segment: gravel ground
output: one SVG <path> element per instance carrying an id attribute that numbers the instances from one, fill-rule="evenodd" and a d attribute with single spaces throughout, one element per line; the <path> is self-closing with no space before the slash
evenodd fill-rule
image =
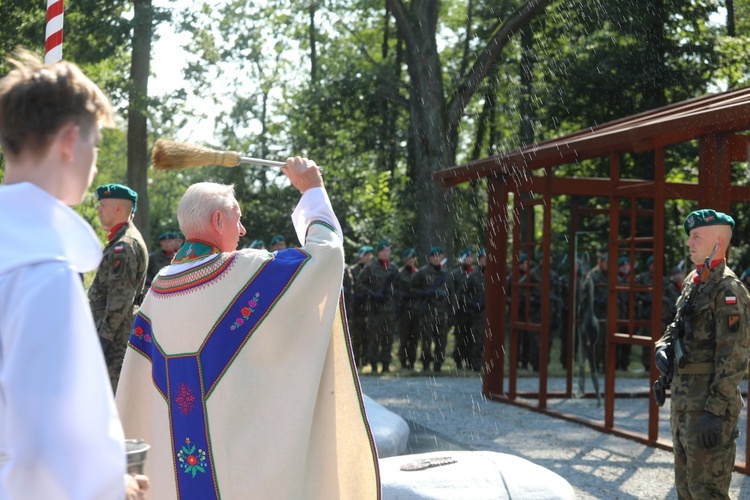
<path id="1" fill-rule="evenodd" d="M 478 376 L 462 377 L 389 377 L 363 376 L 361 380 L 363 392 L 385 407 L 406 419 L 414 427 L 423 427 L 435 433 L 436 449 L 446 449 L 440 437 L 465 449 L 497 451 L 522 457 L 555 472 L 566 479 L 574 488 L 579 499 L 677 499 L 674 487 L 672 453 L 597 431 L 585 426 L 512 405 L 487 400 L 481 396 L 481 381 Z M 616 403 L 615 426 L 629 427 L 628 423 L 645 418 L 646 399 L 630 399 Z M 593 399 L 551 401 L 548 407 L 575 414 L 604 414 Z M 750 498 L 750 477 L 734 472 L 729 495 L 734 499 Z M 738 441 L 738 457 L 744 457 L 744 437 L 743 432 Z M 668 424 L 663 415 L 660 436 L 668 436 Z M 739 427 L 744 430 L 744 421 Z"/>

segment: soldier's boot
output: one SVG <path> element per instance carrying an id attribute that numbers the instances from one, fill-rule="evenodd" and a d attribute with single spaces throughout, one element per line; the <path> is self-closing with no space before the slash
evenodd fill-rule
<path id="1" fill-rule="evenodd" d="M 423 371 L 428 372 L 426 371 L 430 371 L 430 362 L 424 362 L 423 365 Z"/>
<path id="2" fill-rule="evenodd" d="M 371 373 L 376 374 L 378 373 L 377 363 L 371 363 Z"/>
<path id="3" fill-rule="evenodd" d="M 390 363 L 384 363 L 382 364 L 381 373 L 385 373 L 389 372 Z"/>
<path id="4" fill-rule="evenodd" d="M 441 370 L 441 363 L 436 363 L 438 362 L 434 363 L 434 372 L 440 372 Z"/>

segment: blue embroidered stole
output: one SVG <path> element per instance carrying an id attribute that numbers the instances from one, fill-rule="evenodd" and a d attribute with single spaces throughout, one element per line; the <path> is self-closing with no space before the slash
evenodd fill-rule
<path id="1" fill-rule="evenodd" d="M 149 319 L 138 312 L 128 344 L 151 361 L 153 383 L 168 405 L 175 476 L 178 496 L 183 499 L 213 499 L 221 497 L 214 467 L 206 411 L 206 402 L 223 375 L 255 330 L 277 302 L 309 257 L 306 253 L 296 249 L 287 249 L 265 263 L 225 310 L 224 315 L 217 321 L 196 353 L 166 355 L 158 344 L 158 332 L 153 332 Z"/>

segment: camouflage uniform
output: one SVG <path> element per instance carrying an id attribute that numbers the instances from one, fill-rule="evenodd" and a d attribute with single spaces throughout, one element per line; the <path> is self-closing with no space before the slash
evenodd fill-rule
<path id="1" fill-rule="evenodd" d="M 471 368 L 477 372 L 481 369 L 483 362 L 484 332 L 485 326 L 485 280 L 484 269 L 481 265 L 473 269 L 466 282 L 465 287 L 465 298 L 468 310 L 471 316 L 471 338 L 472 342 L 471 359 Z"/>
<path id="2" fill-rule="evenodd" d="M 454 307 L 454 331 L 455 343 L 452 355 L 458 369 L 464 368 L 471 368 L 471 355 L 474 343 L 472 335 L 472 316 L 467 303 L 467 289 L 466 289 L 468 278 L 473 270 L 472 265 L 462 264 L 451 270 L 451 280 L 453 284 L 454 295 L 452 300 Z"/>
<path id="3" fill-rule="evenodd" d="M 677 368 L 671 384 L 671 422 L 675 462 L 675 483 L 679 498 L 727 498 L 736 452 L 735 439 L 739 436 L 738 421 L 743 402 L 739 386 L 747 370 L 750 341 L 750 296 L 735 274 L 722 261 L 712 269 L 705 284 L 698 283 L 696 271 L 691 272 L 684 282 L 682 292 L 676 304 L 679 315 L 693 287 L 700 286 L 694 304 L 694 313 L 689 319 L 692 331 L 684 337 L 687 365 L 683 368 Z M 705 411 L 722 418 L 721 442 L 713 448 L 707 450 L 698 442 L 698 422 Z M 679 325 L 673 321 L 655 346 L 665 345 L 676 337 Z"/>
<path id="4" fill-rule="evenodd" d="M 159 249 L 149 254 L 148 260 L 147 277 L 146 275 L 145 289 L 149 288 L 154 278 L 162 268 L 171 265 L 172 255 L 167 255 L 163 250 Z"/>
<path id="5" fill-rule="evenodd" d="M 143 297 L 148 259 L 147 248 L 139 231 L 132 222 L 126 222 L 115 233 L 104 249 L 103 258 L 93 282 L 88 292 L 88 297 L 96 327 L 102 344 L 113 390 L 115 392 L 135 313 Z"/>
<path id="6" fill-rule="evenodd" d="M 402 266 L 395 277 L 393 285 L 399 336 L 399 360 L 403 368 L 413 369 L 416 360 L 419 322 L 416 298 L 412 295 L 411 284 L 411 278 L 417 271 L 415 267 Z"/>
<path id="7" fill-rule="evenodd" d="M 366 353 L 367 361 L 373 366 L 373 372 L 377 372 L 377 362 L 382 364 L 382 372 L 388 371 L 392 356 L 393 338 L 396 324 L 395 305 L 393 297 L 393 282 L 398 271 L 394 263 L 374 259 L 363 268 L 358 277 L 355 287 L 359 294 L 364 299 L 366 335 Z"/>
<path id="8" fill-rule="evenodd" d="M 584 281 L 590 282 L 592 286 L 593 300 L 593 309 L 592 313 L 596 318 L 598 322 L 598 337 L 595 344 L 595 352 L 597 368 L 600 372 L 604 370 L 605 362 L 605 352 L 607 332 L 607 318 L 608 296 L 608 272 L 598 265 L 590 270 Z"/>
<path id="9" fill-rule="evenodd" d="M 438 269 L 429 263 L 420 268 L 412 277 L 411 283 L 413 292 L 419 299 L 420 316 L 419 323 L 419 335 L 422 345 L 421 357 L 425 371 L 430 370 L 430 363 L 434 363 L 434 371 L 439 371 L 445 359 L 445 350 L 452 309 L 450 301 L 453 294 L 453 287 L 450 274 L 442 265 Z M 434 352 L 432 345 L 434 341 Z"/>
<path id="10" fill-rule="evenodd" d="M 357 283 L 359 275 L 364 266 L 362 263 L 357 263 L 348 268 L 353 283 L 352 288 L 353 294 L 351 307 L 347 309 L 347 314 L 352 313 L 349 317 L 349 327 L 354 358 L 357 367 L 362 367 L 366 361 L 366 336 L 365 313 L 365 299 L 357 289 Z"/>
<path id="11" fill-rule="evenodd" d="M 518 280 L 520 285 L 528 284 L 531 286 L 519 286 L 519 321 L 536 324 L 541 323 L 541 289 L 539 285 L 542 281 L 542 270 L 540 266 L 534 266 Z M 521 330 L 519 334 L 519 343 L 518 343 L 520 367 L 527 370 L 529 364 L 536 373 L 539 369 L 540 338 L 539 331 L 529 331 Z"/>

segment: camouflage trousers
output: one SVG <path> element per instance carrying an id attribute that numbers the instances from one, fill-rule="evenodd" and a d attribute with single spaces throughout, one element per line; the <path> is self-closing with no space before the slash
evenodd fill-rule
<path id="1" fill-rule="evenodd" d="M 347 320 L 351 341 L 353 356 L 357 367 L 362 367 L 366 362 L 366 332 L 365 315 L 364 311 L 359 310 L 355 310 L 350 318 L 349 316 Z"/>
<path id="2" fill-rule="evenodd" d="M 416 360 L 417 353 L 419 321 L 418 313 L 412 309 L 407 308 L 401 312 L 398 318 L 399 346 L 399 358 L 402 367 L 412 369 Z"/>
<path id="3" fill-rule="evenodd" d="M 671 415 L 671 425 L 674 449 L 675 471 L 675 482 L 678 498 L 687 499 L 729 498 L 728 494 L 736 452 L 736 445 L 735 441 L 739 434 L 738 427 L 738 416 L 725 415 L 722 426 L 723 430 L 720 444 L 712 449 L 706 449 L 698 442 L 698 423 L 703 411 L 680 411 L 672 410 Z"/>
<path id="4" fill-rule="evenodd" d="M 447 334 L 450 327 L 449 317 L 448 313 L 434 309 L 430 307 L 427 312 L 421 314 L 419 324 L 419 337 L 422 345 L 421 360 L 427 367 L 433 361 L 437 371 L 445 359 L 445 352 L 447 340 Z"/>
<path id="5" fill-rule="evenodd" d="M 130 334 L 130 328 L 126 329 L 122 328 L 117 333 L 115 337 L 109 344 L 104 354 L 106 364 L 113 392 L 116 392 L 117 387 Z M 123 323 L 127 325 L 132 325 L 134 319 L 131 318 Z"/>
<path id="6" fill-rule="evenodd" d="M 465 368 L 470 369 L 472 366 L 472 354 L 474 343 L 474 337 L 472 334 L 472 315 L 468 312 L 457 312 L 455 316 L 454 327 L 455 344 L 452 356 L 456 364 L 457 368 Z"/>
<path id="7" fill-rule="evenodd" d="M 374 365 L 379 362 L 385 365 L 391 364 L 392 356 L 392 349 L 395 330 L 395 313 L 392 311 L 376 311 L 367 312 L 365 320 L 366 328 L 366 352 L 367 362 Z"/>

